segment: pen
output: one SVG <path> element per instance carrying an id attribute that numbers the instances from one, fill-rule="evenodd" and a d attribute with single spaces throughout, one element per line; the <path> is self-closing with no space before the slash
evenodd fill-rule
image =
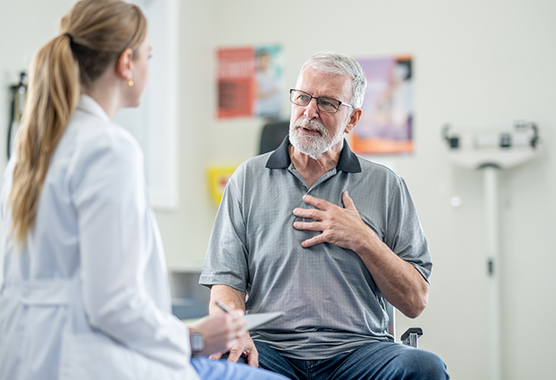
<path id="1" fill-rule="evenodd" d="M 220 301 L 216 301 L 216 305 L 219 307 L 227 313 L 231 313 L 232 311 L 229 307 Z"/>
<path id="2" fill-rule="evenodd" d="M 232 313 L 233 311 L 226 305 L 222 302 L 220 301 L 216 301 L 216 305 L 226 312 L 227 313 Z M 240 328 L 240 330 L 236 332 L 236 338 L 241 338 L 245 332 L 245 330 L 241 330 Z"/>

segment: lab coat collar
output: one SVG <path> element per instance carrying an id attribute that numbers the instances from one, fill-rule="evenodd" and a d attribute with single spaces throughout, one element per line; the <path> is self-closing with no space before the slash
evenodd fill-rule
<path id="1" fill-rule="evenodd" d="M 291 157 L 290 159 L 288 148 L 290 144 L 289 135 L 285 137 L 282 143 L 270 156 L 265 167 L 272 169 L 288 168 L 291 162 Z M 361 167 L 358 158 L 350 149 L 346 141 L 344 140 L 343 148 L 336 168 L 344 172 L 355 173 L 361 172 Z"/>
<path id="2" fill-rule="evenodd" d="M 94 116 L 100 117 L 103 120 L 109 123 L 111 122 L 109 117 L 104 110 L 93 98 L 85 94 L 81 94 L 80 101 L 77 108 L 81 110 Z"/>

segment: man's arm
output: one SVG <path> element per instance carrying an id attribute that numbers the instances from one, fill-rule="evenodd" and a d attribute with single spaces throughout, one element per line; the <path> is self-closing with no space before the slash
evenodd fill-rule
<path id="1" fill-rule="evenodd" d="M 213 314 L 222 312 L 222 309 L 216 305 L 216 301 L 222 302 L 228 306 L 232 309 L 241 310 L 245 311 L 245 293 L 226 285 L 214 285 L 211 287 L 209 309 L 209 314 Z"/>
<path id="2" fill-rule="evenodd" d="M 214 314 L 223 313 L 222 309 L 216 305 L 216 301 L 222 302 L 234 310 L 240 310 L 245 311 L 245 292 L 240 291 L 226 285 L 212 285 L 211 289 L 209 307 L 209 314 L 213 315 Z M 254 367 L 258 367 L 258 352 L 248 332 L 246 332 L 239 338 L 231 349 L 227 360 L 231 362 L 237 362 L 240 356 L 246 357 L 248 364 Z M 212 359 L 219 359 L 223 354 L 216 354 L 209 357 Z"/>
<path id="3" fill-rule="evenodd" d="M 352 200 L 346 190 L 342 196 L 344 208 L 335 205 L 324 200 L 307 195 L 302 198 L 305 202 L 317 208 L 309 209 L 296 208 L 293 212 L 297 217 L 312 218 L 315 222 L 295 222 L 293 226 L 297 229 L 303 230 L 322 231 L 322 233 L 301 243 L 306 248 L 325 242 L 330 243 L 357 253 L 369 271 L 381 292 L 388 301 L 405 315 L 411 318 L 418 317 L 427 305 L 429 284 L 417 269 L 394 253 L 362 220 Z"/>

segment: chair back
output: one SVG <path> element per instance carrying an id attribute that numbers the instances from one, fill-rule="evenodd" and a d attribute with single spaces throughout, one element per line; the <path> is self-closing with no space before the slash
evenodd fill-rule
<path id="1" fill-rule="evenodd" d="M 262 130 L 259 148 L 259 154 L 266 153 L 276 149 L 282 142 L 285 137 L 289 131 L 289 121 L 280 121 L 276 122 L 272 122 L 265 125 Z"/>
<path id="2" fill-rule="evenodd" d="M 395 309 L 390 303 L 386 301 L 386 309 L 388 317 L 389 318 L 387 328 L 387 332 L 394 337 L 394 340 L 396 340 L 397 334 L 396 336 L 395 315 Z"/>

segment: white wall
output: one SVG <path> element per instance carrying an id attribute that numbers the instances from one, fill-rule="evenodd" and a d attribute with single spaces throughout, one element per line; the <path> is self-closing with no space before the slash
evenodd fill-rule
<path id="1" fill-rule="evenodd" d="M 448 162 L 440 132 L 443 123 L 463 121 L 493 122 L 526 119 L 535 121 L 541 130 L 543 153 L 535 161 L 501 173 L 500 201 L 502 225 L 501 252 L 503 379 L 548 378 L 555 351 L 549 337 L 556 317 L 554 268 L 556 264 L 556 155 L 551 151 L 556 148 L 556 75 L 555 2 L 551 0 L 383 1 L 374 0 L 316 1 L 207 0 L 200 2 L 180 2 L 180 78 L 167 78 L 180 83 L 180 207 L 174 212 L 156 211 L 169 261 L 172 266 L 196 265 L 202 261 L 216 209 L 209 200 L 205 168 L 210 163 L 239 162 L 255 154 L 262 121 L 254 119 L 219 120 L 215 119 L 215 48 L 279 43 L 284 46 L 286 86 L 293 86 L 300 64 L 316 50 L 334 50 L 361 58 L 403 53 L 415 55 L 415 154 L 388 158 L 407 181 L 429 240 L 435 265 L 428 309 L 414 322 L 400 317 L 399 329 L 415 324 L 426 330 L 419 346 L 437 352 L 446 362 L 453 379 L 489 379 L 487 291 L 482 173 L 455 167 Z M 7 87 L 17 79 L 17 71 L 28 64 L 32 52 L 56 33 L 57 21 L 73 1 L 51 2 L 30 0 L 0 4 L 0 32 L 3 53 L 0 61 L 0 130 L 4 132 L 8 117 Z M 458 209 L 449 205 L 453 195 L 464 200 Z M 4 146 L 5 133 L 0 133 L 0 147 Z M 23 26 L 21 33 L 16 32 L 20 22 Z M 0 164 L 6 163 L 2 152 Z"/>

